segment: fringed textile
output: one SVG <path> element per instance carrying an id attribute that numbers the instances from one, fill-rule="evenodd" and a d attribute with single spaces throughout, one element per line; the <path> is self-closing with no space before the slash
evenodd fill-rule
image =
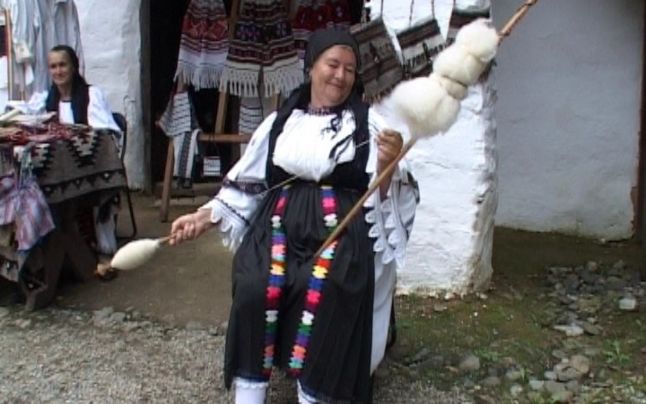
<path id="1" fill-rule="evenodd" d="M 406 78 L 412 78 L 430 75 L 432 68 L 432 64 L 435 57 L 445 46 L 445 41 L 441 33 L 438 22 L 434 16 L 420 21 L 413 25 L 397 33 L 397 38 L 401 48 L 403 57 L 405 74 Z"/>
<path id="2" fill-rule="evenodd" d="M 172 137 L 191 131 L 195 124 L 191 105 L 188 92 L 181 92 L 173 95 L 169 101 L 162 115 L 158 121 L 158 125 L 167 136 Z"/>
<path id="3" fill-rule="evenodd" d="M 183 20 L 177 69 L 175 75 L 175 80 L 187 84 L 191 84 L 198 90 L 202 88 L 218 88 L 229 45 L 229 38 L 228 24 L 225 6 L 222 0 L 191 0 Z"/>
<path id="4" fill-rule="evenodd" d="M 174 148 L 174 161 L 173 176 L 180 180 L 190 180 L 192 177 L 192 170 L 195 153 L 197 155 L 197 137 L 200 132 L 194 113 L 190 98 L 188 92 L 181 92 L 173 95 L 158 122 L 159 126 L 166 135 L 171 138 Z"/>
<path id="5" fill-rule="evenodd" d="M 296 14 L 292 24 L 296 48 L 298 53 L 299 59 L 303 60 L 310 34 L 319 29 L 329 28 L 348 29 L 351 24 L 351 15 L 348 0 L 300 0 L 298 5 Z"/>
<path id="6" fill-rule="evenodd" d="M 287 18 L 287 13 L 281 0 L 242 0 L 240 14 L 234 29 L 234 35 L 230 45 L 220 83 L 220 90 L 235 95 L 243 97 L 271 96 L 280 93 L 288 93 L 302 83 L 303 76 L 296 52 L 292 30 Z"/>
<path id="7" fill-rule="evenodd" d="M 355 25 L 351 27 L 351 32 L 359 45 L 361 60 L 359 74 L 365 89 L 364 97 L 367 102 L 375 102 L 388 93 L 403 79 L 403 68 L 385 24 L 381 18 L 377 18 L 369 22 Z"/>
<path id="8" fill-rule="evenodd" d="M 240 109 L 238 125 L 238 132 L 244 134 L 253 134 L 258 127 L 262 122 L 264 118 L 263 113 L 263 103 L 261 98 L 257 97 L 243 97 L 240 101 Z"/>
<path id="9" fill-rule="evenodd" d="M 173 137 L 172 141 L 174 142 L 174 167 L 173 176 L 179 180 L 191 180 L 195 155 L 198 154 L 197 143 L 198 136 L 201 132 L 200 128 L 192 131 L 186 132 L 178 136 Z"/>

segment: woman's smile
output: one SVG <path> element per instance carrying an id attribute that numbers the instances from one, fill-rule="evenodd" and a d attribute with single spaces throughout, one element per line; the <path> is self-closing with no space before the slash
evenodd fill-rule
<path id="1" fill-rule="evenodd" d="M 311 98 L 311 102 L 314 107 L 333 107 L 341 104 L 346 101 L 352 90 L 356 79 L 356 59 L 352 48 L 342 45 L 335 45 L 324 51 L 314 64 L 310 72 L 312 93 Z"/>

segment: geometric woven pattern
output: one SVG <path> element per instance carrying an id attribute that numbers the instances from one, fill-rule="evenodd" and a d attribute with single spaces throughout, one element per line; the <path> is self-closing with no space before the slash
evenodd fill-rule
<path id="1" fill-rule="evenodd" d="M 33 171 L 48 203 L 57 203 L 93 192 L 126 186 L 125 170 L 121 161 L 115 140 L 110 131 L 102 130 L 86 131 L 68 139 L 61 139 L 46 143 L 41 143 L 35 146 L 32 153 Z"/>

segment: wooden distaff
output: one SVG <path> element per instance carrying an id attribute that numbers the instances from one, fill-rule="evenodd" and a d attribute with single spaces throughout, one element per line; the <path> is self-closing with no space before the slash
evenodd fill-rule
<path id="1" fill-rule="evenodd" d="M 320 255 L 341 233 L 348 225 L 362 208 L 365 202 L 380 186 L 386 179 L 390 177 L 399 163 L 415 144 L 417 138 L 413 136 L 402 148 L 400 152 L 396 157 L 384 170 L 370 186 L 364 194 L 355 204 L 335 229 L 328 237 L 314 255 L 316 257 Z M 524 4 L 519 7 L 515 13 L 507 22 L 499 33 L 498 45 L 509 35 L 513 29 L 527 13 L 530 7 L 536 4 L 539 0 L 527 0 Z"/>
<path id="2" fill-rule="evenodd" d="M 539 0 L 527 0 L 524 4 L 519 7 L 515 13 L 507 22 L 499 32 L 500 42 L 506 37 L 510 34 L 513 29 L 525 15 L 529 10 L 530 7 L 536 4 Z"/>

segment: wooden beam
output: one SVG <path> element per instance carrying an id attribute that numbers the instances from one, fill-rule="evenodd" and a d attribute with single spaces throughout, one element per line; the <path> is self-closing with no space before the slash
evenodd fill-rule
<path id="1" fill-rule="evenodd" d="M 217 143 L 221 143 L 240 144 L 247 143 L 251 140 L 251 135 L 243 134 L 232 134 L 210 133 L 201 133 L 198 137 L 198 141 L 212 142 Z"/>

